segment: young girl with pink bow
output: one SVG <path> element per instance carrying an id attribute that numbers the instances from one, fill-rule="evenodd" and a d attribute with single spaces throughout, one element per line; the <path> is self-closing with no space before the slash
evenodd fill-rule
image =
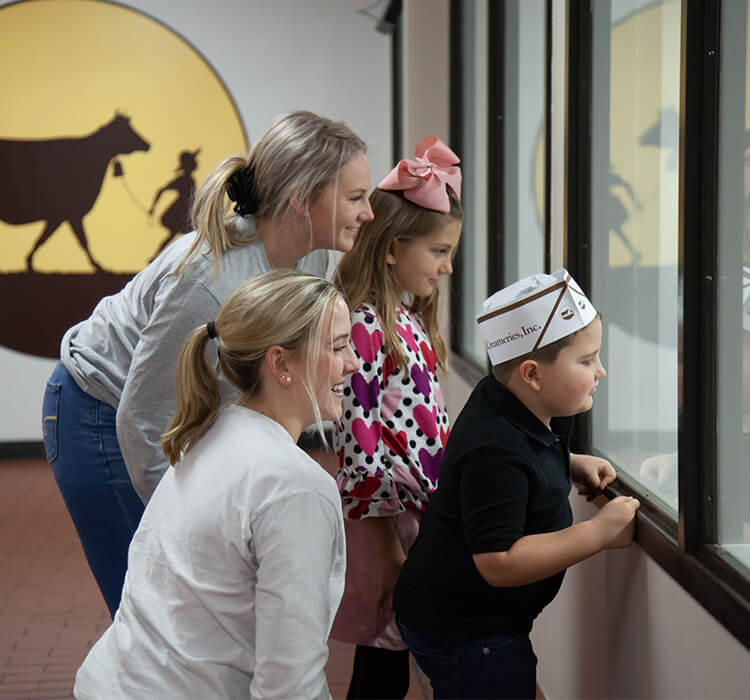
<path id="1" fill-rule="evenodd" d="M 338 268 L 339 282 L 352 310 L 352 344 L 361 364 L 360 370 L 349 376 L 344 388 L 343 417 L 333 440 L 339 467 L 336 478 L 342 498 L 347 535 L 347 577 L 345 593 L 332 632 L 332 638 L 357 644 L 348 698 L 404 698 L 409 688 L 408 652 L 396 627 L 391 603 L 393 589 L 405 556 L 417 534 L 421 516 L 435 487 L 448 431 L 448 417 L 438 380 L 438 369 L 446 369 L 446 349 L 438 325 L 439 279 L 452 273 L 452 259 L 460 238 L 463 212 L 460 201 L 461 177 L 457 156 L 438 138 L 429 135 L 418 144 L 414 160 L 401 160 L 369 197 L 375 219 L 363 223 L 352 250 L 343 257 Z"/>

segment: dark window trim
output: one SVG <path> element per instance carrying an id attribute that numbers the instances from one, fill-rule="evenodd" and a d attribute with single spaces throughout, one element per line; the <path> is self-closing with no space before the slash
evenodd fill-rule
<path id="1" fill-rule="evenodd" d="M 505 285 L 505 234 L 504 230 L 505 208 L 505 191 L 504 182 L 506 157 L 504 139 L 504 131 L 506 116 L 505 92 L 506 86 L 505 65 L 506 43 L 506 14 L 509 8 L 505 2 L 488 2 L 488 30 L 490 34 L 488 45 L 488 155 L 487 248 L 487 277 L 488 291 L 499 289 Z"/>
<path id="2" fill-rule="evenodd" d="M 590 1 L 568 4 L 568 35 L 567 39 L 568 53 L 568 95 L 566 153 L 566 180 L 569 184 L 566 206 L 566 266 L 584 290 L 590 289 L 591 279 L 590 233 L 591 225 L 591 179 L 590 164 L 591 160 L 592 56 L 592 9 Z"/>
<path id="3" fill-rule="evenodd" d="M 683 4 L 682 25 L 681 115 L 683 126 L 680 139 L 680 238 L 683 242 L 683 336 L 681 348 L 683 363 L 683 405 L 690 410 L 680 410 L 678 432 L 679 468 L 679 507 L 678 526 L 680 547 L 684 552 L 699 553 L 705 543 L 716 543 L 716 432 L 714 425 L 717 381 L 716 374 L 717 302 L 715 285 L 717 261 L 718 135 L 719 68 L 718 63 L 720 24 L 719 5 L 715 1 L 691 0 Z"/>
<path id="4" fill-rule="evenodd" d="M 463 55 L 463 31 L 464 17 L 460 0 L 451 0 L 450 6 L 449 73 L 450 86 L 449 129 L 452 149 L 463 158 L 464 137 L 463 103 L 463 77 L 462 73 Z M 465 272 L 465 267 L 462 252 L 460 248 L 454 262 L 454 270 L 451 280 L 450 309 L 450 344 L 454 357 L 462 357 L 458 350 L 461 346 L 462 290 L 462 284 Z"/>
<path id="5" fill-rule="evenodd" d="M 391 123 L 392 133 L 392 162 L 397 162 L 402 158 L 403 136 L 403 70 L 402 47 L 403 28 L 402 15 L 399 7 L 396 24 L 391 36 L 391 81 L 392 103 L 392 119 Z"/>
<path id="6" fill-rule="evenodd" d="M 637 517 L 636 543 L 743 645 L 750 648 L 750 582 L 716 545 L 716 436 L 714 427 L 716 412 L 716 294 L 718 111 L 719 4 L 712 0 L 684 0 L 682 8 L 681 116 L 684 124 L 680 139 L 680 227 L 683 244 L 683 406 L 679 418 L 679 512 L 677 522 L 641 486 L 624 475 L 605 491 L 607 499 L 620 495 L 636 495 L 642 504 Z M 591 286 L 591 201 L 591 117 L 593 105 L 591 91 L 592 4 L 587 2 L 569 4 L 568 29 L 568 75 L 567 180 L 569 184 L 566 220 L 567 266 L 586 290 Z M 576 422 L 574 444 L 588 452 L 601 455 L 591 443 L 591 416 L 581 416 Z"/>
<path id="7" fill-rule="evenodd" d="M 591 286 L 591 257 L 589 248 L 591 237 L 591 194 L 592 74 L 592 7 L 590 1 L 568 4 L 567 13 L 567 122 L 565 170 L 565 179 L 568 184 L 567 189 L 565 216 L 565 265 L 584 290 L 589 290 Z M 591 419 L 589 414 L 576 417 L 571 445 L 574 450 L 590 451 Z"/>

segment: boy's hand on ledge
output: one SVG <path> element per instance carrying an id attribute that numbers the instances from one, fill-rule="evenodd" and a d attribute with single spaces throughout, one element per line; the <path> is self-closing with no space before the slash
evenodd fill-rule
<path id="1" fill-rule="evenodd" d="M 608 460 L 590 455 L 570 453 L 571 472 L 572 478 L 576 485 L 579 495 L 585 495 L 588 501 L 592 500 L 602 492 L 616 477 L 616 472 Z"/>
<path id="2" fill-rule="evenodd" d="M 635 514 L 641 504 L 637 499 L 627 496 L 618 496 L 605 504 L 591 522 L 596 525 L 602 538 L 602 549 L 619 548 L 626 547 L 632 544 L 634 536 L 635 520 Z"/>

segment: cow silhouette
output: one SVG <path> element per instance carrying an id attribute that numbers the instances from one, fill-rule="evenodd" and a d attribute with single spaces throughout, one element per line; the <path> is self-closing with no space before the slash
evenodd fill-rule
<path id="1" fill-rule="evenodd" d="M 26 259 L 28 271 L 33 271 L 32 259 L 36 251 L 64 222 L 68 222 L 91 263 L 98 270 L 103 270 L 90 253 L 82 219 L 93 207 L 98 197 L 109 162 L 114 156 L 140 150 L 148 151 L 151 146 L 132 129 L 129 117 L 117 113 L 111 121 L 87 136 L 45 140 L 0 140 L 0 220 L 16 225 L 45 220 L 46 225 Z"/>

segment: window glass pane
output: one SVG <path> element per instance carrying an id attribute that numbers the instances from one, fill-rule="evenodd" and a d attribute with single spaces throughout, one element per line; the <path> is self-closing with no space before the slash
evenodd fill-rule
<path id="1" fill-rule="evenodd" d="M 592 277 L 590 293 L 594 303 L 603 314 L 604 330 L 601 355 L 609 376 L 599 386 L 592 414 L 593 445 L 642 486 L 667 511 L 677 512 L 677 469 L 679 278 L 678 207 L 681 1 L 596 0 L 593 6 L 591 235 Z"/>
<path id="2" fill-rule="evenodd" d="M 487 182 L 488 164 L 487 160 L 488 70 L 488 0 L 470 0 L 460 4 L 463 13 L 462 100 L 463 121 L 462 168 L 462 201 L 464 209 L 464 220 L 460 254 L 463 260 L 463 274 L 461 295 L 462 303 L 460 338 L 460 353 L 483 367 L 486 363 L 486 352 L 474 318 L 487 293 Z"/>
<path id="3" fill-rule="evenodd" d="M 505 0 L 504 118 L 503 147 L 504 153 L 503 178 L 504 283 L 508 284 L 523 277 L 542 271 L 544 267 L 545 99 L 546 19 L 546 0 Z"/>
<path id="4" fill-rule="evenodd" d="M 488 264 L 496 264 L 488 259 L 488 168 L 492 165 L 503 172 L 503 221 L 496 224 L 502 229 L 504 267 L 498 276 L 503 284 L 542 270 L 544 265 L 545 106 L 546 0 L 505 0 L 502 5 L 504 14 L 503 101 L 504 105 L 502 129 L 504 160 L 502 164 L 489 164 L 488 159 L 488 0 L 468 0 L 460 5 L 463 15 L 462 99 L 463 131 L 462 135 L 464 226 L 461 255 L 464 263 L 461 290 L 460 353 L 483 367 L 486 363 L 486 351 L 474 317 L 489 291 Z"/>
<path id="5" fill-rule="evenodd" d="M 750 16 L 747 2 L 722 3 L 721 24 L 719 131 L 718 281 L 718 368 L 717 377 L 718 541 L 726 550 L 750 568 L 750 459 L 750 88 L 750 57 L 748 40 Z"/>

